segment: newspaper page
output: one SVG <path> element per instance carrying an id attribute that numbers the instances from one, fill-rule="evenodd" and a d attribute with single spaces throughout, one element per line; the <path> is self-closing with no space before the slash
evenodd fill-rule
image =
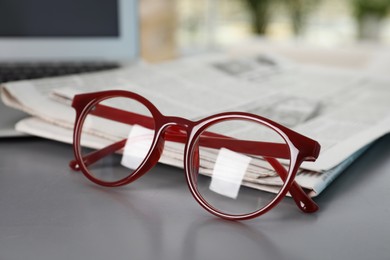
<path id="1" fill-rule="evenodd" d="M 374 77 L 368 74 L 358 73 L 354 70 L 340 69 L 333 69 L 326 67 L 285 64 L 263 54 L 259 55 L 254 54 L 247 57 L 231 54 L 220 57 L 212 57 L 184 60 L 156 66 L 156 70 L 168 73 L 176 73 L 177 76 L 200 85 L 206 85 L 208 81 L 213 87 L 222 91 L 235 88 L 243 92 L 247 91 L 240 85 L 230 86 L 223 80 L 227 77 L 235 78 L 242 82 L 252 83 L 257 89 L 252 92 L 256 97 L 249 100 L 239 109 L 268 117 L 320 142 L 321 146 L 321 154 L 315 163 L 303 164 L 303 168 L 316 171 L 325 171 L 333 168 L 347 159 L 355 152 L 390 131 L 390 80 Z"/>
<path id="2" fill-rule="evenodd" d="M 316 196 L 375 139 L 389 132 L 389 81 L 381 80 L 365 75 L 357 75 L 352 71 L 344 71 L 302 66 L 285 61 L 277 57 L 256 53 L 248 56 L 220 53 L 155 65 L 140 65 L 104 72 L 47 79 L 17 82 L 5 84 L 2 89 L 2 97 L 6 104 L 23 110 L 35 116 L 18 123 L 18 130 L 44 137 L 70 143 L 74 118 L 74 113 L 69 104 L 74 94 L 109 89 L 122 89 L 132 91 L 142 95 L 152 101 L 163 114 L 184 117 L 194 120 L 212 114 L 225 111 L 244 111 L 262 115 L 281 123 L 319 141 L 322 147 L 320 156 L 316 163 L 306 164 L 298 174 L 297 182 L 310 191 L 310 196 Z M 183 148 L 172 145 L 165 148 L 161 162 L 183 168 Z M 272 187 L 252 177 L 243 181 L 245 185 L 272 191 Z M 91 137 L 90 147 L 97 147 L 104 142 L 103 138 Z M 276 179 L 267 178 L 273 185 L 282 183 L 275 183 Z"/>

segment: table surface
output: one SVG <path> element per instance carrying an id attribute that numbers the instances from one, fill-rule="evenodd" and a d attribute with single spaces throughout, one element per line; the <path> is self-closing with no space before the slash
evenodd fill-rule
<path id="1" fill-rule="evenodd" d="M 211 215 L 198 205 L 187 188 L 183 170 L 160 164 L 133 184 L 119 188 L 104 188 L 89 182 L 82 174 L 73 172 L 68 167 L 68 163 L 73 156 L 71 145 L 30 137 L 26 138 L 0 139 L 0 259 L 40 259 L 84 259 L 135 259 L 241 259 L 300 259 L 390 259 L 390 134 L 376 142 L 316 199 L 321 208 L 315 214 L 305 214 L 299 211 L 291 199 L 286 198 L 270 212 L 254 220 L 239 222 L 225 221 Z"/>

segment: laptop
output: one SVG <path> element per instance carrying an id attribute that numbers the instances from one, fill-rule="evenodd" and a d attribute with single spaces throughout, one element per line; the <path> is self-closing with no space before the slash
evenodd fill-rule
<path id="1" fill-rule="evenodd" d="M 79 0 L 75 1 L 53 0 L 0 0 L 0 84 L 5 82 L 19 80 L 71 74 L 111 69 L 136 61 L 139 53 L 138 12 L 138 5 L 137 0 Z M 14 130 L 15 123 L 26 115 L 19 111 L 7 107 L 0 101 L 0 137 L 17 136 L 21 134 Z"/>

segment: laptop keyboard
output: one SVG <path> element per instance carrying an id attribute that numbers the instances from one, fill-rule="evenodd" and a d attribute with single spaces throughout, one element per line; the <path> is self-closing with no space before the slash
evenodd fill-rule
<path id="1" fill-rule="evenodd" d="M 89 62 L 87 63 L 0 63 L 0 83 L 11 81 L 21 80 L 28 79 L 33 79 L 46 77 L 59 76 L 82 73 L 89 72 L 99 71 L 117 68 L 120 66 L 116 63 L 105 63 Z"/>

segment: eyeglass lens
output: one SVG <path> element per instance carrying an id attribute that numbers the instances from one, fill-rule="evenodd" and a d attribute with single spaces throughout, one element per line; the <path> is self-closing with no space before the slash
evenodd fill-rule
<path id="1" fill-rule="evenodd" d="M 150 149 L 154 135 L 154 121 L 151 112 L 141 103 L 132 99 L 120 97 L 116 97 L 103 100 L 91 108 L 83 123 L 80 140 L 81 146 L 81 154 L 83 158 L 94 152 L 100 153 L 106 147 L 107 152 L 99 156 L 97 160 L 87 166 L 89 173 L 95 178 L 101 181 L 108 182 L 114 182 L 122 180 L 133 174 L 136 169 L 140 166 Z M 140 116 L 146 116 L 141 118 L 147 120 L 141 122 L 144 126 L 138 124 L 132 120 L 139 120 Z M 138 116 L 133 118 L 134 113 Z"/>
<path id="2" fill-rule="evenodd" d="M 282 137 L 274 130 L 258 122 L 244 119 L 228 119 L 230 120 L 219 121 L 205 129 L 200 135 L 196 144 L 197 148 L 193 151 L 199 151 L 199 165 L 198 169 L 193 169 L 196 180 L 197 189 L 201 197 L 213 208 L 226 214 L 235 215 L 249 214 L 261 209 L 267 205 L 277 196 L 274 194 L 279 192 L 283 183 L 280 176 L 276 172 L 272 164 L 277 159 L 266 156 L 274 156 L 268 151 L 277 145 L 285 148 L 285 152 L 283 162 L 285 166 L 282 166 L 281 159 L 279 166 L 284 167 L 287 172 L 289 165 L 288 146 Z M 273 193 L 247 188 L 244 184 L 256 183 L 261 185 L 266 182 L 275 184 L 272 187 Z M 212 145 L 208 142 L 218 142 L 218 136 L 223 136 L 221 145 Z M 213 135 L 216 137 L 209 137 Z"/>

